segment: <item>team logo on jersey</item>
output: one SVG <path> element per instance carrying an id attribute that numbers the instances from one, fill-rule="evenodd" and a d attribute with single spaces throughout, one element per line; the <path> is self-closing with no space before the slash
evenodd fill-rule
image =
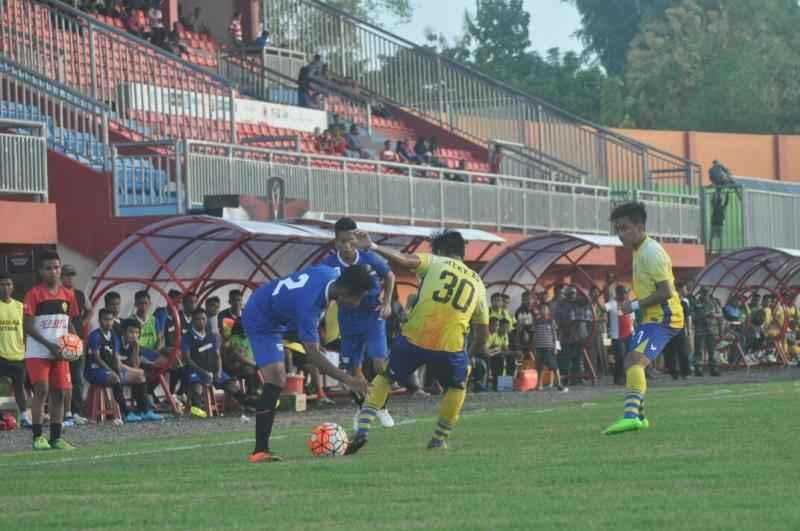
<path id="1" fill-rule="evenodd" d="M 68 311 L 68 303 L 63 301 L 62 306 L 64 313 L 67 313 Z"/>

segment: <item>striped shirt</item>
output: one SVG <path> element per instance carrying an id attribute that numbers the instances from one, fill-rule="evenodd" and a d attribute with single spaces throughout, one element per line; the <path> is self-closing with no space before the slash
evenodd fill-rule
<path id="1" fill-rule="evenodd" d="M 229 30 L 234 41 L 239 42 L 243 41 L 243 31 L 241 22 L 237 19 L 234 19 L 230 25 Z"/>
<path id="2" fill-rule="evenodd" d="M 556 343 L 556 327 L 555 322 L 551 319 L 545 319 L 537 318 L 534 322 L 534 348 L 541 349 L 555 349 Z"/>

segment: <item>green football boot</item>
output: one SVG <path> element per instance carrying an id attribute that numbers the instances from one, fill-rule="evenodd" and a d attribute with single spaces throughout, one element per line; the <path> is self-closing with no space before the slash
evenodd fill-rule
<path id="1" fill-rule="evenodd" d="M 616 421 L 603 432 L 604 434 L 609 435 L 623 433 L 629 431 L 635 431 L 642 428 L 643 422 L 637 417 L 635 418 L 622 418 Z"/>

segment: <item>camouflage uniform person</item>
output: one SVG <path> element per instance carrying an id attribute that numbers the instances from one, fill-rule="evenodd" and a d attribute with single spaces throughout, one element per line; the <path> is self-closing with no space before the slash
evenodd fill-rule
<path id="1" fill-rule="evenodd" d="M 703 376 L 702 360 L 704 351 L 708 353 L 708 364 L 711 376 L 720 376 L 717 365 L 716 352 L 716 343 L 717 339 L 714 331 L 715 311 L 714 304 L 706 288 L 700 288 L 698 295 L 691 306 L 695 333 L 694 344 L 694 376 Z"/>

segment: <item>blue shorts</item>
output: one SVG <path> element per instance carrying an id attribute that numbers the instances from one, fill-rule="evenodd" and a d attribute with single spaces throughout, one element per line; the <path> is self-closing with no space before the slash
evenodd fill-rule
<path id="1" fill-rule="evenodd" d="M 352 370 L 361 367 L 365 354 L 372 359 L 384 360 L 388 354 L 388 349 L 386 335 L 386 328 L 384 320 L 376 320 L 365 333 L 357 334 L 341 334 L 341 358 L 340 367 L 345 370 Z"/>
<path id="2" fill-rule="evenodd" d="M 387 372 L 388 377 L 402 385 L 408 385 L 410 377 L 414 371 L 423 365 L 427 365 L 432 374 L 444 388 L 465 386 L 469 376 L 469 359 L 466 352 L 447 352 L 430 350 L 418 347 L 412 344 L 403 336 L 398 336 L 393 343 L 389 357 L 389 366 Z"/>
<path id="3" fill-rule="evenodd" d="M 197 383 L 207 385 L 212 383 L 204 375 L 189 367 L 184 367 L 183 378 L 185 384 L 193 384 Z M 232 378 L 224 371 L 222 371 L 222 377 L 219 379 L 214 379 L 213 383 L 219 387 L 223 385 Z"/>
<path id="4" fill-rule="evenodd" d="M 158 352 L 150 349 L 144 348 L 140 348 L 140 356 L 145 359 L 152 363 L 156 362 L 160 356 Z"/>
<path id="5" fill-rule="evenodd" d="M 656 359 L 675 336 L 679 334 L 682 329 L 677 329 L 666 326 L 659 323 L 645 323 L 638 326 L 628 342 L 628 352 L 636 352 L 645 356 L 652 361 Z"/>
<path id="6" fill-rule="evenodd" d="M 283 363 L 285 359 L 283 340 L 283 334 L 274 334 L 254 335 L 248 334 L 248 339 L 250 343 L 255 362 L 258 367 L 262 367 L 268 365 L 279 362 Z"/>
<path id="7" fill-rule="evenodd" d="M 100 367 L 88 369 L 85 374 L 87 380 L 91 384 L 96 385 L 107 386 L 112 385 L 110 381 L 113 373 L 110 370 Z"/>

